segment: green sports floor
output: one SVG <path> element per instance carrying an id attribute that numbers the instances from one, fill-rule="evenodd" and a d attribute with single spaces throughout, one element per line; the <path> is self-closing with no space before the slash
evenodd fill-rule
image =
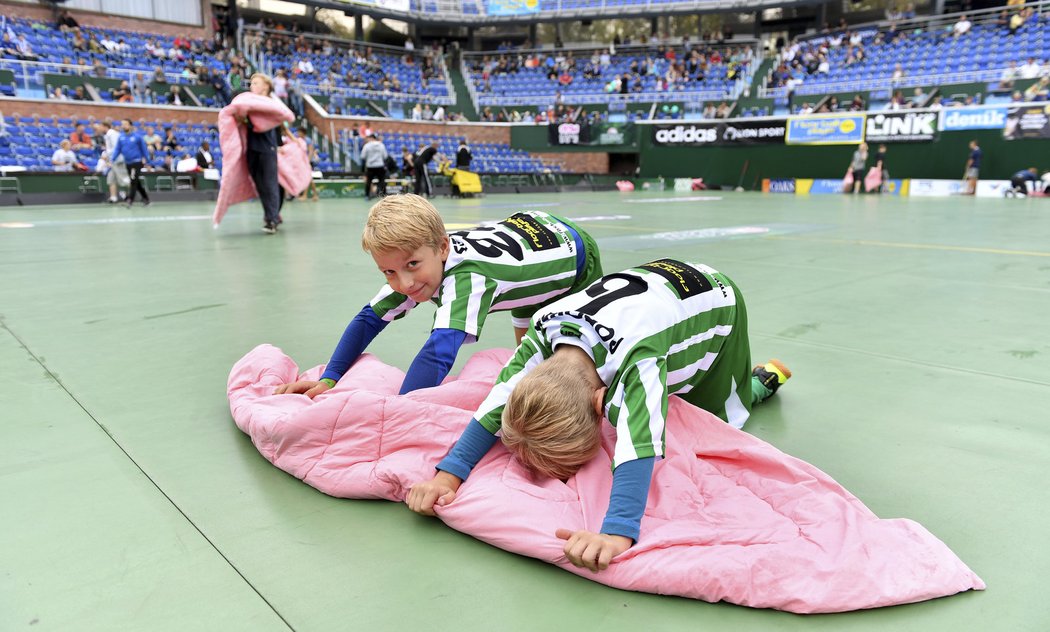
<path id="1" fill-rule="evenodd" d="M 789 630 L 1044 631 L 1050 629 L 1050 367 L 1050 200 L 934 199 L 705 193 L 641 192 L 490 196 L 474 201 L 435 200 L 450 226 L 460 227 L 534 208 L 572 217 L 600 241 L 606 272 L 666 256 L 702 261 L 734 277 L 748 301 L 754 360 L 780 357 L 796 374 L 774 399 L 755 409 L 747 431 L 825 470 L 883 518 L 908 517 L 923 524 L 986 581 L 989 589 L 912 605 L 833 615 L 807 616 L 620 591 L 486 545 L 394 503 L 329 498 L 267 463 L 232 422 L 224 393 L 231 364 L 260 342 L 274 343 L 306 367 L 325 362 L 350 317 L 370 299 L 382 280 L 358 240 L 368 206 L 362 199 L 288 205 L 280 235 L 263 235 L 258 204 L 238 206 L 214 232 L 208 204 L 155 204 L 151 209 L 81 206 L 0 208 L 0 631 L 355 630 Z M 429 314 L 416 314 L 382 334 L 370 350 L 404 369 L 429 332 Z M 478 348 L 512 346 L 510 318 L 504 312 L 490 319 Z"/>

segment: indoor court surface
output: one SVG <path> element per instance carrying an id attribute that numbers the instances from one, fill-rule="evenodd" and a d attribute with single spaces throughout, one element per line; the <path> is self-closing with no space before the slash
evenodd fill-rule
<path id="1" fill-rule="evenodd" d="M 761 195 L 752 192 L 501 194 L 474 200 L 434 199 L 450 228 L 462 228 L 534 208 L 574 219 L 599 240 L 606 273 L 667 256 L 706 263 L 735 279 L 747 300 L 754 362 L 780 357 L 795 375 L 772 400 L 756 408 L 745 430 L 829 473 L 882 518 L 908 517 L 926 526 L 987 582 L 988 589 L 917 604 L 834 615 L 805 616 L 616 590 L 487 545 L 391 502 L 331 499 L 276 468 L 262 457 L 232 421 L 224 389 L 232 363 L 261 342 L 279 346 L 305 368 L 326 362 L 348 321 L 383 283 L 359 238 L 369 203 L 362 199 L 291 203 L 278 236 L 264 236 L 259 204 L 235 206 L 218 231 L 211 228 L 209 203 L 157 203 L 150 209 L 98 206 L 0 208 L 0 508 L 0 630 L 89 630 L 299 630 L 735 630 L 1044 631 L 1050 628 L 1049 466 L 1050 340 L 1045 321 L 1050 301 L 1050 200 Z M 429 333 L 431 306 L 392 326 L 369 349 L 404 369 Z M 465 347 L 456 366 L 477 349 L 513 346 L 509 313 L 492 316 L 478 345 Z"/>

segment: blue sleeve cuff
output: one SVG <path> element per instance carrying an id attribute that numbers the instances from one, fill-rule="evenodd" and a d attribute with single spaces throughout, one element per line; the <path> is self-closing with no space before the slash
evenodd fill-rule
<path id="1" fill-rule="evenodd" d="M 640 523 L 647 503 L 648 493 L 655 461 L 654 456 L 626 462 L 618 466 L 614 471 L 609 507 L 601 528 L 601 533 L 628 537 L 637 543 L 640 532 Z"/>
<path id="2" fill-rule="evenodd" d="M 410 366 L 400 390 L 399 394 L 403 394 L 419 389 L 437 386 L 447 376 L 453 365 L 457 354 L 465 339 L 467 334 L 461 330 L 442 328 L 433 330 L 429 338 L 415 358 Z"/>
<path id="3" fill-rule="evenodd" d="M 320 379 L 332 379 L 338 381 L 388 323 L 380 318 L 374 311 L 370 305 L 366 305 L 354 318 L 348 325 Z"/>
<path id="4" fill-rule="evenodd" d="M 472 470 L 477 464 L 488 452 L 497 441 L 497 437 L 482 426 L 477 420 L 471 419 L 460 438 L 446 457 L 437 465 L 436 469 L 448 472 L 462 480 L 466 480 Z"/>

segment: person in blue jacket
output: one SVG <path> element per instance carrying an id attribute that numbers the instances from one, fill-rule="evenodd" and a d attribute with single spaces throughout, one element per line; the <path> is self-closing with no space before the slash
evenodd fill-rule
<path id="1" fill-rule="evenodd" d="M 111 160 L 114 164 L 119 157 L 123 156 L 131 180 L 127 205 L 128 209 L 133 205 L 137 192 L 141 193 L 144 206 L 150 206 L 151 202 L 141 179 L 141 175 L 144 163 L 149 154 L 144 140 L 140 133 L 134 130 L 131 120 L 126 118 L 121 123 L 122 133 L 119 138 Z"/>

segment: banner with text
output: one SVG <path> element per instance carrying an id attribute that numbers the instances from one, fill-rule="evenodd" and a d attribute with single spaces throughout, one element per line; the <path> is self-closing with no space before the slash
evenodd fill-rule
<path id="1" fill-rule="evenodd" d="M 813 115 L 789 118 L 786 137 L 787 144 L 812 144 L 816 145 L 847 144 L 858 144 L 864 140 L 865 126 L 865 115 L 861 113 L 851 113 L 849 114 Z"/>
<path id="2" fill-rule="evenodd" d="M 738 121 L 719 123 L 697 123 L 653 126 L 653 144 L 664 146 L 745 145 L 774 144 L 783 144 L 786 132 L 786 119 L 766 119 L 751 121 Z"/>
<path id="3" fill-rule="evenodd" d="M 1003 130 L 1003 135 L 1006 140 L 1029 139 L 1050 139 L 1050 104 L 1042 103 L 1010 108 Z"/>
<path id="4" fill-rule="evenodd" d="M 979 106 L 981 107 L 949 108 L 941 110 L 939 124 L 941 132 L 985 129 L 1004 129 L 1008 110 L 1003 106 Z"/>
<path id="5" fill-rule="evenodd" d="M 866 123 L 866 141 L 870 143 L 922 142 L 934 141 L 937 135 L 939 116 L 936 111 L 913 111 L 880 112 L 876 114 L 869 114 Z"/>

